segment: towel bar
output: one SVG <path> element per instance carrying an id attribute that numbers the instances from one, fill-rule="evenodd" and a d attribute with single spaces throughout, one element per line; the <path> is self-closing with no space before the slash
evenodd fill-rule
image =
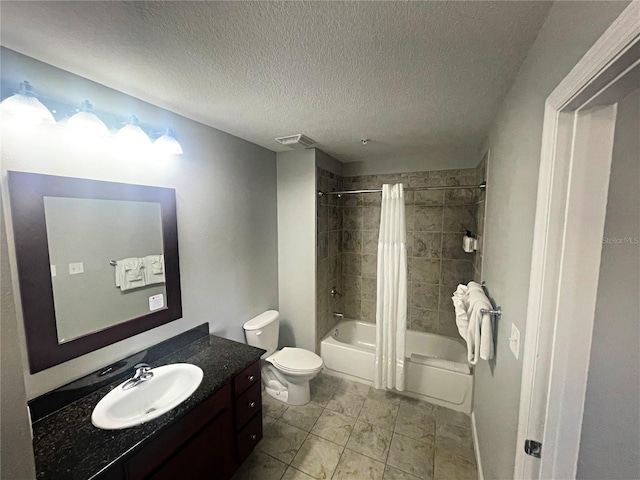
<path id="1" fill-rule="evenodd" d="M 497 307 L 494 309 L 481 309 L 480 311 L 483 315 L 488 313 L 489 314 L 499 319 L 501 317 L 502 313 L 501 307 Z M 485 294 L 489 300 L 492 304 L 492 305 L 496 305 L 492 301 L 489 295 L 489 293 L 486 287 L 486 283 L 484 281 L 480 284 Z"/>
<path id="2" fill-rule="evenodd" d="M 500 318 L 502 314 L 501 307 L 497 307 L 494 311 L 494 309 L 489 310 L 485 309 L 481 309 L 480 312 L 483 315 L 488 313 L 489 314 L 494 316 L 498 318 Z"/>

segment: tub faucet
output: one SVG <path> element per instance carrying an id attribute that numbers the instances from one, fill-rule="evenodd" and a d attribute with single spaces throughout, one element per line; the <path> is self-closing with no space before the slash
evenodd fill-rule
<path id="1" fill-rule="evenodd" d="M 135 373 L 133 377 L 124 383 L 123 390 L 127 390 L 133 388 L 139 384 L 146 381 L 150 380 L 154 375 L 149 365 L 145 363 L 135 365 Z"/>
<path id="2" fill-rule="evenodd" d="M 340 312 L 334 312 L 333 315 L 334 317 L 343 318 L 344 318 L 344 314 Z"/>

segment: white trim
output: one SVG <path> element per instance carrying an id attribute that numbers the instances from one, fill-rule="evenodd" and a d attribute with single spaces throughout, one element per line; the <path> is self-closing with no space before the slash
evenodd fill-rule
<path id="1" fill-rule="evenodd" d="M 640 33 L 640 1 L 634 0 L 627 7 L 616 19 L 549 96 L 546 103 L 558 111 L 587 86 L 608 65 L 629 49 Z"/>
<path id="2" fill-rule="evenodd" d="M 570 471 L 575 474 L 591 338 L 591 328 L 583 323 L 581 328 L 589 333 L 571 341 L 567 352 L 552 351 L 552 346 L 558 335 L 556 318 L 562 315 L 564 325 L 559 326 L 566 331 L 575 331 L 576 326 L 571 316 L 578 312 L 565 310 L 569 303 L 558 297 L 559 287 L 567 288 L 568 276 L 581 270 L 578 266 L 563 264 L 562 270 L 553 262 L 566 256 L 563 240 L 570 241 L 572 232 L 566 230 L 576 207 L 575 201 L 577 192 L 573 192 L 573 204 L 569 186 L 593 179 L 589 176 L 577 178 L 586 173 L 571 170 L 571 140 L 575 131 L 577 114 L 561 112 L 564 107 L 599 76 L 609 65 L 630 48 L 640 35 L 640 3 L 636 0 L 626 8 L 551 94 L 547 100 L 545 109 L 529 293 L 525 339 L 514 478 L 571 478 Z M 539 462 L 523 453 L 524 439 L 531 438 L 541 441 L 544 427 L 543 457 Z M 586 195 L 592 207 L 602 201 L 602 188 L 606 179 L 605 193 L 608 188 L 608 174 L 597 178 L 594 196 Z M 579 376 L 572 381 L 573 391 L 566 390 L 559 381 L 566 380 L 568 371 Z M 540 418 L 540 407 L 562 413 L 552 418 Z M 561 440 L 563 446 L 568 445 L 572 453 L 558 451 L 553 439 Z M 593 234 L 598 234 L 605 221 L 600 212 L 595 212 L 599 223 Z M 605 129 L 610 120 L 610 111 L 605 114 L 604 124 L 597 127 Z M 599 263 L 599 254 L 596 262 L 590 262 L 590 275 L 594 276 L 593 263 Z M 586 311 L 591 311 L 591 305 L 586 305 Z"/>
<path id="3" fill-rule="evenodd" d="M 480 452 L 479 442 L 477 430 L 475 412 L 471 412 L 471 422 L 473 438 L 473 442 L 476 461 L 477 466 L 478 480 L 484 480 L 484 476 L 481 459 Z"/>
<path id="4" fill-rule="evenodd" d="M 543 444 L 546 451 L 554 451 L 540 462 L 540 478 L 575 478 L 587 381 L 600 266 L 602 240 L 604 229 L 616 117 L 617 105 L 599 108 L 584 114 L 578 114 L 574 126 L 576 134 L 571 162 L 571 180 L 564 222 L 562 262 L 556 302 L 554 350 L 552 354 Z"/>

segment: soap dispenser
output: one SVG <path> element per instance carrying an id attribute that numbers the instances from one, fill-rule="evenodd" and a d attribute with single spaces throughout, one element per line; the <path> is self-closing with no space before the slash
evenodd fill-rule
<path id="1" fill-rule="evenodd" d="M 471 231 L 467 230 L 465 235 L 463 238 L 463 250 L 468 253 L 473 253 L 477 248 L 477 240 L 474 236 Z"/>

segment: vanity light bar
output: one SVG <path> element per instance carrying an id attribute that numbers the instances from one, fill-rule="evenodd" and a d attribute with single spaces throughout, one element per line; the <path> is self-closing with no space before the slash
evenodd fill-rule
<path id="1" fill-rule="evenodd" d="M 37 98 L 30 83 L 26 80 L 20 83 L 18 92 L 4 99 L 0 104 L 0 113 L 21 123 L 36 124 L 57 122 L 52 113 L 57 113 L 56 110 L 51 111 L 42 103 Z M 109 130 L 103 121 L 96 115 L 90 102 L 86 100 L 81 103 L 80 109 L 74 109 L 74 113 L 69 119 L 65 118 L 57 124 L 68 126 L 70 130 L 80 133 L 79 137 L 84 140 L 88 137 L 105 137 L 110 135 Z M 151 147 L 152 139 L 140 126 L 137 118 L 134 114 L 115 135 L 116 139 L 127 148 L 137 149 Z M 183 150 L 180 144 L 176 139 L 172 130 L 169 128 L 153 142 L 153 152 L 165 155 L 181 155 Z"/>

